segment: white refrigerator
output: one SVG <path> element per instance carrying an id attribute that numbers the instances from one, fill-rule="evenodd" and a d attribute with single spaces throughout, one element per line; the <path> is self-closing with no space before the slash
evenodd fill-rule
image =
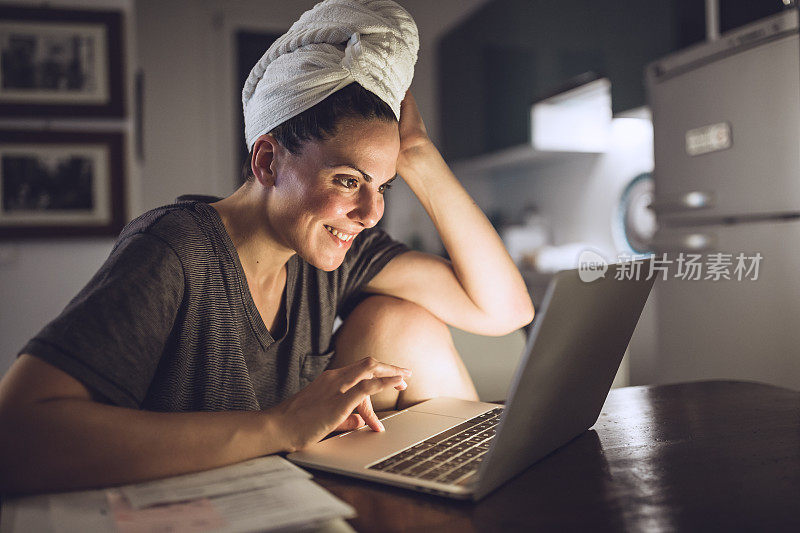
<path id="1" fill-rule="evenodd" d="M 664 280 L 656 285 L 657 353 L 650 380 L 659 383 L 707 379 L 755 380 L 800 390 L 800 48 L 796 8 L 722 35 L 719 40 L 702 44 L 658 60 L 647 67 L 645 74 L 654 127 L 654 203 L 659 227 L 652 245 L 665 270 L 657 272 Z"/>

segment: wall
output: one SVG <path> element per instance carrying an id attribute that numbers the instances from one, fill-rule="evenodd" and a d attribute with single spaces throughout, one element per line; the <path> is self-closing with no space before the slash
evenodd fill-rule
<path id="1" fill-rule="evenodd" d="M 100 266 L 108 254 L 114 242 L 114 238 L 71 239 L 0 242 L 0 376 L 4 373 L 14 360 L 19 349 L 48 321 L 55 317 Z M 0 128 L 25 128 L 109 130 L 121 131 L 126 134 L 127 210 L 129 214 L 138 211 L 140 186 L 138 166 L 129 156 L 133 151 L 133 122 L 131 118 L 131 89 L 133 85 L 132 68 L 126 71 L 125 96 L 128 118 L 121 120 L 0 120 Z M 127 66 L 135 63 L 135 45 L 136 41 L 133 0 L 54 0 L 46 3 L 51 7 L 122 10 L 124 14 L 124 42 Z M 42 5 L 41 1 L 15 0 L 13 4 L 35 6 Z"/>

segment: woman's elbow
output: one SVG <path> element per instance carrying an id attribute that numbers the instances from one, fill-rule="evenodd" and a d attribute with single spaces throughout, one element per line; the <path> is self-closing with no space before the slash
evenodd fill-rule
<path id="1" fill-rule="evenodd" d="M 533 320 L 535 313 L 533 305 L 531 304 L 525 309 L 514 315 L 514 320 L 510 320 L 508 330 L 505 334 L 518 330 L 530 324 Z"/>
<path id="2" fill-rule="evenodd" d="M 518 301 L 517 301 L 509 318 L 509 323 L 510 331 L 514 331 L 532 323 L 535 313 L 534 305 L 530 296 L 526 290 L 525 295 L 521 295 Z"/>
<path id="3" fill-rule="evenodd" d="M 535 313 L 533 304 L 529 297 L 526 301 L 524 300 L 513 306 L 507 307 L 501 314 L 495 315 L 495 319 L 491 321 L 491 326 L 482 334 L 490 336 L 501 336 L 506 335 L 518 330 L 531 323 Z"/>
<path id="4" fill-rule="evenodd" d="M 529 324 L 533 321 L 535 314 L 535 308 L 530 294 L 526 292 L 525 296 L 523 299 L 522 308 L 520 311 L 520 316 L 522 323 L 519 327 L 525 326 Z"/>

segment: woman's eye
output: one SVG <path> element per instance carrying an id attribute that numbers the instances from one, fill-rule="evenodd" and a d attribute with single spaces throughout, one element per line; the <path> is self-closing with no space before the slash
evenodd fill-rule
<path id="1" fill-rule="evenodd" d="M 353 188 L 357 187 L 358 183 L 358 179 L 351 177 L 339 177 L 338 180 L 342 185 L 348 188 Z"/>
<path id="2" fill-rule="evenodd" d="M 379 191 L 381 194 L 385 194 L 388 190 L 392 188 L 392 185 L 390 184 L 385 184 L 379 187 Z"/>

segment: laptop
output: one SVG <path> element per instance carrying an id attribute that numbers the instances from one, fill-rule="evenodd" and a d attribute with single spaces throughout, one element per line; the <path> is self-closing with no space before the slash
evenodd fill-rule
<path id="1" fill-rule="evenodd" d="M 405 409 L 382 420 L 387 431 L 378 433 L 365 427 L 329 438 L 287 456 L 298 465 L 453 498 L 479 500 L 508 480 L 590 428 L 596 421 L 653 284 L 647 260 L 609 265 L 607 270 L 590 272 L 569 270 L 556 274 L 550 283 L 512 382 L 506 405 L 447 398 L 435 398 Z"/>

